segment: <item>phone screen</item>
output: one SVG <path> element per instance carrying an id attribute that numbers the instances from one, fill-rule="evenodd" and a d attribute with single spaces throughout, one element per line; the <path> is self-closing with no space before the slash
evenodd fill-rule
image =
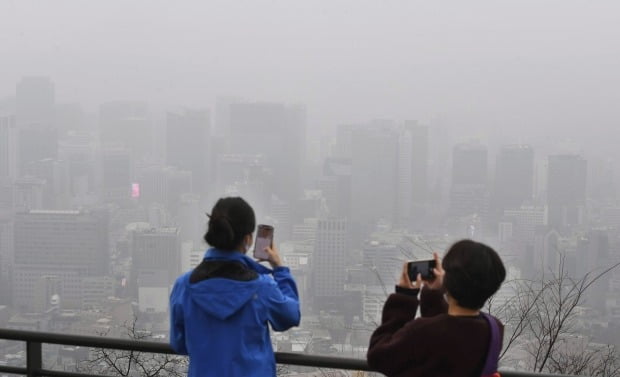
<path id="1" fill-rule="evenodd" d="M 264 249 L 271 246 L 273 242 L 274 228 L 268 225 L 259 225 L 258 227 L 254 250 L 254 257 L 258 259 L 262 259 L 266 260 L 268 258 L 268 254 Z"/>
<path id="2" fill-rule="evenodd" d="M 432 280 L 435 276 L 433 270 L 435 268 L 436 264 L 435 260 L 425 260 L 423 261 L 416 261 L 408 263 L 408 274 L 411 281 L 413 282 L 417 279 L 417 275 L 421 274 L 422 279 L 427 281 Z"/>

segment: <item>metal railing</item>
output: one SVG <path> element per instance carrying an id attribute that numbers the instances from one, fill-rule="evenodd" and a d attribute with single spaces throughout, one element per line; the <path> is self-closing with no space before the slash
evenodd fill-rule
<path id="1" fill-rule="evenodd" d="M 39 376 L 60 377 L 92 377 L 101 375 L 79 373 L 47 369 L 43 368 L 42 345 L 47 344 L 65 345 L 120 350 L 131 350 L 140 352 L 160 354 L 176 354 L 168 344 L 148 341 L 141 341 L 103 337 L 70 335 L 64 334 L 4 329 L 0 329 L 0 339 L 26 342 L 26 367 L 0 366 L 0 373 L 24 375 L 31 377 Z M 276 352 L 275 357 L 278 364 L 323 368 L 362 371 L 373 371 L 365 360 L 349 358 L 310 355 L 295 353 Z M 510 371 L 502 371 L 501 376 L 506 377 L 560 377 L 556 375 L 525 373 Z"/>

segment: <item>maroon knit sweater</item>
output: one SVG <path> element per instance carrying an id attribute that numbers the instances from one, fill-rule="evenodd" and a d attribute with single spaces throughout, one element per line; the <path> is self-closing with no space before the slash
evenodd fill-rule
<path id="1" fill-rule="evenodd" d="M 479 377 L 485 362 L 490 340 L 490 331 L 487 321 L 481 316 L 452 316 L 447 314 L 447 305 L 440 290 L 423 289 L 419 302 L 417 296 L 418 290 L 409 290 L 397 289 L 397 293 L 390 295 L 383 308 L 382 322 L 372 335 L 367 355 L 368 363 L 373 369 L 391 377 L 420 377 L 424 376 L 443 377 L 453 376 L 466 377 Z M 414 319 L 419 303 L 422 317 Z M 503 337 L 503 326 L 499 321 L 501 337 Z"/>

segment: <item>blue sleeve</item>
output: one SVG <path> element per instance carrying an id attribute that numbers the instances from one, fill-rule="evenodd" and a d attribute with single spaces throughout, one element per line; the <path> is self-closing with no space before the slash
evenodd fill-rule
<path id="1" fill-rule="evenodd" d="M 298 326 L 300 321 L 301 314 L 300 313 L 299 298 L 296 284 L 291 275 L 288 267 L 276 267 L 273 272 L 275 283 L 270 284 L 267 288 L 266 307 L 267 305 L 267 319 L 275 331 L 284 331 L 294 326 Z"/>
<path id="2" fill-rule="evenodd" d="M 175 283 L 170 296 L 170 345 L 173 349 L 173 350 L 179 354 L 187 355 L 188 353 L 185 340 L 185 330 L 183 310 L 179 295 L 183 288 L 179 286 L 183 285 L 178 279 Z"/>

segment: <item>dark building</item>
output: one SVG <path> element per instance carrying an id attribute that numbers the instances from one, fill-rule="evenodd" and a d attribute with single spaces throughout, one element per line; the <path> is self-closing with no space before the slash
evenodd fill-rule
<path id="1" fill-rule="evenodd" d="M 236 154 L 263 155 L 265 168 L 273 170 L 273 178 L 277 181 L 278 185 L 273 185 L 274 189 L 273 193 L 281 199 L 291 203 L 298 199 L 301 193 L 301 176 L 305 153 L 306 112 L 304 107 L 299 105 L 287 105 L 275 103 L 232 103 L 230 107 L 230 137 L 229 152 Z"/>
<path id="2" fill-rule="evenodd" d="M 166 127 L 166 158 L 167 164 L 192 173 L 194 189 L 200 194 L 205 192 L 211 179 L 215 173 L 209 170 L 210 144 L 210 119 L 209 112 L 205 110 L 187 110 L 182 113 L 168 113 Z"/>
<path id="3" fill-rule="evenodd" d="M 15 260 L 13 295 L 13 300 L 17 308 L 28 310 L 41 306 L 40 301 L 50 299 L 45 297 L 39 298 L 38 291 L 45 288 L 46 282 L 51 280 L 43 277 L 52 277 L 59 282 L 61 290 L 60 297 L 63 306 L 74 308 L 81 306 L 81 286 L 83 278 L 108 275 L 109 265 L 108 234 L 108 214 L 103 211 L 84 212 L 78 211 L 59 211 L 35 210 L 16 214 L 14 229 Z"/>
<path id="4" fill-rule="evenodd" d="M 131 195 L 132 161 L 131 155 L 129 151 L 125 149 L 120 149 L 113 148 L 109 149 L 103 149 L 102 154 L 101 174 L 102 180 L 102 195 L 105 201 L 110 202 L 123 203 L 128 201 Z"/>
<path id="5" fill-rule="evenodd" d="M 0 114 L 0 179 L 15 178 L 17 165 L 16 164 L 16 158 L 15 141 L 17 130 L 15 123 L 14 116 L 4 114 Z"/>
<path id="6" fill-rule="evenodd" d="M 100 105 L 99 117 L 100 139 L 102 146 L 107 147 L 121 147 L 126 148 L 130 151 L 133 158 L 141 158 L 149 155 L 152 151 L 152 145 L 153 135 L 148 116 L 147 104 L 136 101 L 115 101 L 106 103 Z"/>
<path id="7" fill-rule="evenodd" d="M 132 255 L 132 285 L 136 292 L 140 285 L 139 276 L 142 274 L 156 272 L 164 282 L 164 286 L 171 287 L 180 273 L 181 255 L 181 243 L 178 228 L 150 228 L 148 229 L 139 229 L 133 232 L 132 237 L 132 245 L 131 249 Z"/>
<path id="8" fill-rule="evenodd" d="M 319 220 L 317 226 L 315 243 L 312 258 L 312 293 L 316 309 L 321 310 L 338 309 L 345 294 L 344 290 L 344 286 L 346 278 L 345 267 L 345 258 L 347 250 L 347 221 L 343 219 L 330 218 Z"/>
<path id="9" fill-rule="evenodd" d="M 409 131 L 411 136 L 411 183 L 412 193 L 411 206 L 412 216 L 423 214 L 425 205 L 427 201 L 428 191 L 429 134 L 428 127 L 416 124 L 418 122 L 405 122 L 405 129 Z"/>
<path id="10" fill-rule="evenodd" d="M 29 174 L 28 167 L 31 162 L 57 157 L 58 137 L 54 122 L 55 91 L 54 85 L 48 77 L 25 77 L 16 86 L 16 110 L 15 119 L 18 130 L 18 166 L 19 174 Z"/>
<path id="11" fill-rule="evenodd" d="M 483 216 L 487 213 L 489 201 L 488 186 L 488 154 L 486 146 L 478 144 L 458 144 L 453 149 L 452 162 L 452 184 L 450 194 L 450 214 L 453 216 L 461 216 L 478 215 Z"/>
<path id="12" fill-rule="evenodd" d="M 500 214 L 506 209 L 511 209 L 518 208 L 523 204 L 532 200 L 533 195 L 534 175 L 534 151 L 529 145 L 509 145 L 501 148 L 497 158 L 495 180 L 494 203 L 494 209 Z"/>
<path id="13" fill-rule="evenodd" d="M 354 128 L 351 134 L 351 212 L 350 216 L 354 233 L 353 238 L 359 239 L 376 225 L 379 220 L 386 220 L 393 223 L 397 220 L 397 211 L 399 183 L 398 179 L 399 155 L 398 151 L 399 137 L 398 131 L 390 121 L 374 121 L 370 125 Z"/>
<path id="14" fill-rule="evenodd" d="M 548 222 L 551 227 L 561 230 L 566 229 L 580 225 L 584 222 L 586 198 L 587 166 L 587 161 L 578 155 L 570 155 L 557 155 L 549 156 L 547 184 Z"/>

